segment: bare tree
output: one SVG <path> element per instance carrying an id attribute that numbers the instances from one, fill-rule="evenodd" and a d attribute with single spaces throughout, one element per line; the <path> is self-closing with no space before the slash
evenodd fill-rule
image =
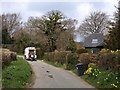
<path id="1" fill-rule="evenodd" d="M 106 26 L 108 22 L 108 15 L 105 15 L 107 14 L 102 12 L 98 11 L 100 12 L 96 11 L 98 12 L 92 12 L 81 24 L 78 29 L 78 32 L 84 35 L 87 35 L 93 33 L 103 33 L 103 32 L 106 28 Z"/>
<path id="2" fill-rule="evenodd" d="M 15 51 L 16 51 L 20 53 L 23 53 L 24 49 L 28 44 L 29 46 L 29 44 L 31 41 L 30 34 L 26 32 L 26 30 L 22 28 L 20 30 L 16 30 L 14 33 L 14 37 L 13 35 L 15 41 L 14 42 L 14 48 L 13 46 L 14 50 Z"/>
<path id="3" fill-rule="evenodd" d="M 11 14 L 7 13 L 9 14 L 2 14 L 2 29 L 7 29 L 8 33 L 11 34 L 19 25 L 20 27 L 21 22 L 19 21 L 21 20 L 20 15 L 15 13 Z"/>
<path id="4" fill-rule="evenodd" d="M 2 43 L 5 44 L 9 44 L 13 43 L 13 40 L 12 35 L 15 30 L 19 27 L 21 23 L 20 22 L 20 18 L 19 14 L 18 14 L 12 13 L 14 14 L 2 14 L 1 16 L 2 22 L 2 26 L 1 24 L 2 28 L 1 27 L 2 35 Z"/>
<path id="5" fill-rule="evenodd" d="M 71 41 L 72 39 L 73 41 L 73 35 L 71 35 L 71 33 L 67 31 L 63 32 L 59 35 L 59 36 L 56 42 L 57 50 L 63 51 L 61 50 L 66 50 L 69 45 Z"/>

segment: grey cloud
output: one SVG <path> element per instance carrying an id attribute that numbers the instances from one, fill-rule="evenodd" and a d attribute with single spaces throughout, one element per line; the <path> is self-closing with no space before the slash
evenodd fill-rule
<path id="1" fill-rule="evenodd" d="M 36 2 L 32 3 L 29 3 L 29 8 L 28 6 L 29 10 L 36 11 L 40 11 L 45 12 L 53 10 L 59 10 L 63 12 L 63 13 L 70 12 L 68 13 L 73 13 L 75 9 L 77 3 L 63 2 Z"/>

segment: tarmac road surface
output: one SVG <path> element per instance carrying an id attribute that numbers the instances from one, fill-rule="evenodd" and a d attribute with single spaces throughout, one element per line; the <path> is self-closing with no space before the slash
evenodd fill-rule
<path id="1" fill-rule="evenodd" d="M 35 75 L 35 79 L 32 81 L 34 82 L 32 86 L 30 87 L 33 88 L 94 88 L 94 87 L 90 85 L 79 77 L 79 76 L 76 75 L 70 71 L 65 70 L 61 68 L 58 68 L 48 64 L 43 61 L 38 60 L 36 61 L 28 61 L 31 66 L 33 70 Z"/>

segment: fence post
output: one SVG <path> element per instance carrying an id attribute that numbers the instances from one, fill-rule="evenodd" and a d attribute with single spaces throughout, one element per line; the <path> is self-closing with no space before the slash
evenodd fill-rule
<path id="1" fill-rule="evenodd" d="M 72 52 L 68 52 L 66 55 L 66 62 L 65 67 L 67 70 L 68 66 L 68 55 Z"/>

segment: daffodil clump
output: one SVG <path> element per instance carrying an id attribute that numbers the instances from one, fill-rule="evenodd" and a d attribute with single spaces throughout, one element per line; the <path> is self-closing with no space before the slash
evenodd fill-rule
<path id="1" fill-rule="evenodd" d="M 117 49 L 116 51 L 110 50 L 111 53 L 116 53 L 120 52 L 120 50 Z"/>
<path id="2" fill-rule="evenodd" d="M 88 69 L 86 70 L 84 74 L 89 75 L 94 72 L 94 71 L 96 68 L 96 64 L 92 63 L 91 63 L 88 65 Z"/>
<path id="3" fill-rule="evenodd" d="M 84 75 L 85 74 L 87 75 L 91 74 L 93 69 L 90 67 L 85 71 Z"/>
<path id="4" fill-rule="evenodd" d="M 96 87 L 101 88 L 120 88 L 120 79 L 119 75 L 120 77 L 120 73 L 114 73 L 109 71 L 105 71 L 97 69 L 94 69 L 90 67 L 89 66 L 88 70 L 85 71 L 85 77 L 88 77 L 86 78 L 92 82 L 94 82 L 95 85 L 96 83 Z"/>
<path id="5" fill-rule="evenodd" d="M 85 72 L 84 74 L 90 76 L 88 77 L 94 76 L 94 73 L 97 67 L 96 68 L 96 64 L 92 63 L 91 62 L 88 66 L 88 68 Z"/>

